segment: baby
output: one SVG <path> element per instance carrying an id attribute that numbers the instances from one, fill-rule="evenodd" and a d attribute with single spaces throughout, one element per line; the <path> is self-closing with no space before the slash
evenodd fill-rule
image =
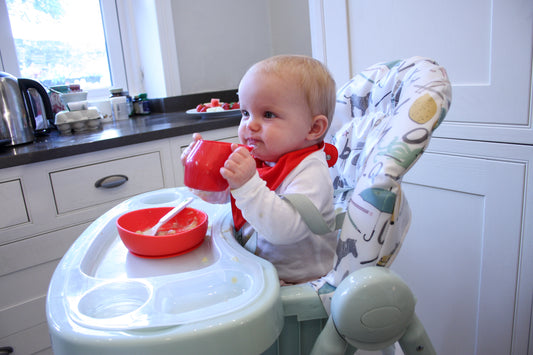
<path id="1" fill-rule="evenodd" d="M 330 225 L 334 223 L 333 192 L 323 140 L 332 118 L 335 104 L 335 83 L 328 71 L 319 61 L 306 56 L 276 56 L 255 64 L 246 72 L 239 85 L 238 92 L 242 117 L 238 131 L 241 143 L 251 147 L 251 151 L 234 143 L 233 151 L 219 172 L 228 181 L 237 238 L 257 255 L 268 260 L 276 267 L 280 280 L 284 283 L 299 283 L 319 278 L 331 270 L 336 242 L 336 232 L 320 235 L 314 234 L 303 220 L 299 212 L 280 196 L 286 194 L 303 194 L 311 201 Z M 194 134 L 194 140 L 202 139 L 199 134 Z M 184 162 L 189 150 L 181 157 Z"/>

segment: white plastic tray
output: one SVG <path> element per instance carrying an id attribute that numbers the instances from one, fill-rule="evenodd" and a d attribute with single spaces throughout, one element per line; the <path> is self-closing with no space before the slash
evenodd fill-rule
<path id="1" fill-rule="evenodd" d="M 156 259 L 142 258 L 129 253 L 119 237 L 115 224 L 118 217 L 129 210 L 159 205 L 174 205 L 187 196 L 178 192 L 161 191 L 159 197 L 153 194 L 141 195 L 118 206 L 102 216 L 85 231 L 74 246 L 78 251 L 69 251 L 69 257 L 76 260 L 65 261 L 74 266 L 65 273 L 64 286 L 65 303 L 69 318 L 81 326 L 97 329 L 118 329 L 122 330 L 179 325 L 214 318 L 243 309 L 254 302 L 261 295 L 264 285 L 264 265 L 254 256 L 238 246 L 231 236 L 230 229 L 225 237 L 223 231 L 214 239 L 212 230 L 222 231 L 224 222 L 229 226 L 230 214 L 221 212 L 228 210 L 218 205 L 212 205 L 197 199 L 190 206 L 208 212 L 210 225 L 203 244 L 190 253 L 175 257 Z M 169 201 L 164 204 L 165 196 Z"/>

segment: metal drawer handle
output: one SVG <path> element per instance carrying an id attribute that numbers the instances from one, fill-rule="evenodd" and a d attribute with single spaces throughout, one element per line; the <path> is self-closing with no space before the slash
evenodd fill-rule
<path id="1" fill-rule="evenodd" d="M 0 355 L 9 354 L 13 353 L 14 350 L 13 347 L 7 346 L 5 347 L 0 347 Z"/>
<path id="2" fill-rule="evenodd" d="M 128 177 L 124 175 L 117 174 L 115 175 L 110 175 L 102 178 L 96 181 L 94 185 L 97 188 L 112 188 L 117 187 L 123 184 L 128 181 Z"/>

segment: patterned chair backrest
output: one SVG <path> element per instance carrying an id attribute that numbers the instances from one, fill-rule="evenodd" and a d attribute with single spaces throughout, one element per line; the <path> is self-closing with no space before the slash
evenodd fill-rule
<path id="1" fill-rule="evenodd" d="M 403 176 L 420 157 L 429 143 L 431 135 L 447 114 L 451 101 L 451 86 L 445 69 L 431 59 L 420 57 L 414 57 L 407 59 L 373 65 L 356 76 L 342 87 L 337 94 L 336 112 L 326 141 L 335 145 L 339 153 L 339 159 L 331 171 L 335 190 L 339 192 L 336 198 L 337 207 L 347 210 L 339 237 L 333 269 L 329 274 L 312 284 L 318 292 L 328 310 L 328 301 L 338 284 L 350 273 L 366 266 L 375 265 L 389 267 L 398 252 L 410 224 L 411 214 L 407 201 L 400 187 Z"/>

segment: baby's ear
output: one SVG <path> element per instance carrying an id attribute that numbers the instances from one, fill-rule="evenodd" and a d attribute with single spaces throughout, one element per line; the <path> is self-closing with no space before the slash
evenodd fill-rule
<path id="1" fill-rule="evenodd" d="M 317 115 L 312 118 L 312 124 L 307 138 L 312 141 L 317 140 L 321 140 L 327 131 L 329 123 L 327 117 L 324 115 Z"/>

